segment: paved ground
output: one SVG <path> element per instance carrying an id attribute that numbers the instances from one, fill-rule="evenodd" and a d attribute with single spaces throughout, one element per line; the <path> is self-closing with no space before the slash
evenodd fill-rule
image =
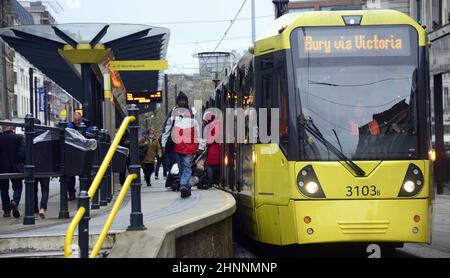
<path id="1" fill-rule="evenodd" d="M 433 243 L 431 245 L 421 244 L 406 244 L 402 251 L 422 257 L 431 258 L 450 258 L 450 196 L 444 195 L 437 195 L 435 200 L 434 207 L 433 232 L 432 239 Z"/>
<path id="2" fill-rule="evenodd" d="M 201 215 L 183 214 L 187 211 L 197 211 L 192 209 L 200 205 L 206 214 L 208 209 L 202 207 L 206 205 L 214 209 L 214 201 L 219 206 L 229 201 L 223 198 L 221 191 L 215 190 L 210 190 L 206 191 L 193 189 L 191 198 L 181 199 L 179 192 L 173 192 L 164 187 L 165 180 L 160 178 L 157 182 L 152 176 L 152 187 L 142 186 L 142 210 L 144 217 L 144 223 L 154 223 L 158 220 L 167 218 L 167 221 L 178 218 L 180 223 L 185 220 L 185 215 L 192 217 L 196 217 Z M 50 199 L 48 209 L 48 218 L 36 220 L 36 226 L 22 226 L 23 218 L 15 219 L 0 219 L 0 238 L 20 237 L 51 236 L 64 235 L 67 229 L 70 220 L 58 220 L 59 208 L 59 183 L 55 179 L 51 185 Z M 131 211 L 131 189 L 120 209 L 112 226 L 110 231 L 115 233 L 125 231 L 130 224 L 129 220 Z M 112 207 L 110 203 L 110 205 L 99 210 L 92 211 L 90 225 L 90 233 L 100 233 Z M 70 212 L 72 218 L 76 211 L 76 201 L 70 203 Z M 21 203 L 20 208 L 21 214 L 23 211 L 23 203 Z"/>

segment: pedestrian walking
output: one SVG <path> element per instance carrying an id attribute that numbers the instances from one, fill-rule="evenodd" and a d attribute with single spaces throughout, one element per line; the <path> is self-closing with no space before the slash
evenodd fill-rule
<path id="1" fill-rule="evenodd" d="M 38 216 L 42 219 L 46 219 L 46 214 L 49 196 L 50 179 L 51 178 L 48 177 L 44 178 L 39 178 L 35 179 L 34 194 L 34 211 L 35 217 L 37 220 Z M 39 202 L 38 197 L 38 184 L 40 184 L 41 188 L 41 194 L 40 209 L 38 206 Z"/>
<path id="2" fill-rule="evenodd" d="M 3 133 L 0 137 L 0 174 L 24 173 L 24 161 L 25 155 L 24 150 L 25 144 L 23 136 L 15 134 L 15 128 L 13 127 L 3 126 Z M 2 209 L 4 212 L 4 217 L 11 217 L 11 211 L 15 218 L 20 218 L 19 206 L 23 188 L 22 179 L 6 179 L 4 180 L 0 180 L 0 186 L 2 205 Z M 13 191 L 13 198 L 11 201 L 9 194 L 9 184 L 11 180 Z"/>
<path id="3" fill-rule="evenodd" d="M 216 138 L 220 132 L 221 125 L 219 120 L 211 113 L 207 111 L 204 116 L 206 140 L 207 148 L 207 157 L 206 161 L 207 165 L 207 172 L 208 180 L 207 189 L 212 187 L 215 182 L 218 178 L 221 161 L 221 150 L 220 145 L 216 139 Z"/>
<path id="4" fill-rule="evenodd" d="M 166 163 L 164 163 L 165 160 L 165 156 L 163 152 L 162 155 L 159 157 L 157 157 L 157 160 L 155 168 L 155 180 L 158 180 L 159 178 L 159 172 L 162 165 L 163 168 L 163 177 L 166 178 L 167 178 L 168 169 L 167 168 Z M 161 151 L 162 149 L 162 144 L 161 146 L 162 136 L 159 136 L 158 141 L 158 142 L 160 145 Z"/>
<path id="5" fill-rule="evenodd" d="M 162 144 L 164 152 L 168 146 L 169 148 L 169 137 L 173 142 L 173 151 L 176 156 L 176 161 L 180 170 L 180 187 L 181 197 L 184 198 L 191 196 L 191 189 L 189 182 L 192 175 L 192 167 L 194 156 L 199 151 L 199 143 L 202 142 L 199 124 L 195 119 L 196 109 L 189 106 L 188 97 L 182 92 L 180 92 L 177 97 L 177 107 L 173 110 L 167 119 L 162 137 Z"/>
<path id="6" fill-rule="evenodd" d="M 155 166 L 155 157 L 159 156 L 160 158 L 162 155 L 162 151 L 159 143 L 156 137 L 154 129 L 149 129 L 146 136 L 141 138 L 139 142 L 139 147 L 145 147 L 146 149 L 145 155 L 142 160 L 141 163 L 144 173 L 145 180 L 148 187 L 152 186 L 151 183 L 151 176 L 154 172 Z"/>

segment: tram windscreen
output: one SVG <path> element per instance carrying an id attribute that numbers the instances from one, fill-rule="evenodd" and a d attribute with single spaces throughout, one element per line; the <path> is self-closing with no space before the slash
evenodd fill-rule
<path id="1" fill-rule="evenodd" d="M 349 26 L 345 27 L 321 27 L 299 28 L 292 33 L 292 52 L 294 59 L 297 92 L 300 96 L 301 116 L 311 120 L 323 136 L 344 154 L 353 160 L 379 160 L 412 159 L 418 158 L 417 109 L 418 35 L 414 28 L 407 26 Z M 337 157 L 324 145 L 305 131 L 302 150 L 303 158 L 310 160 L 336 161 Z"/>

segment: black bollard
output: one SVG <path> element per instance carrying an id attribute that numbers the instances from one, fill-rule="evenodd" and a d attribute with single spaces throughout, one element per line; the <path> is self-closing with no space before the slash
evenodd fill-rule
<path id="1" fill-rule="evenodd" d="M 83 173 L 79 176 L 80 184 L 80 192 L 83 191 L 88 191 L 88 184 L 87 179 L 88 181 L 88 173 Z M 79 127 L 79 130 L 81 134 L 85 137 L 86 137 L 86 129 L 87 129 L 86 125 L 82 122 Z"/>
<path id="2" fill-rule="evenodd" d="M 95 176 L 99 170 L 100 166 L 99 165 L 101 164 L 99 152 L 100 152 L 99 148 L 95 151 L 94 164 L 93 162 L 91 177 L 94 177 L 96 177 Z M 94 195 L 92 201 L 91 209 L 93 210 L 100 209 L 99 196 L 99 190 L 97 190 Z M 92 130 L 93 135 L 95 140 L 98 142 L 99 140 L 99 130 L 98 128 L 94 126 Z M 91 179 L 92 182 L 92 178 Z"/>
<path id="3" fill-rule="evenodd" d="M 131 186 L 132 211 L 130 217 L 130 225 L 127 230 L 142 230 L 146 229 L 143 223 L 143 216 L 141 208 L 141 168 L 139 158 L 138 142 L 139 138 L 139 116 L 138 114 L 139 110 L 136 105 L 130 105 L 128 109 L 128 116 L 133 116 L 137 119 L 129 125 L 130 134 L 130 174 L 136 174 L 138 178 L 134 180 Z"/>
<path id="4" fill-rule="evenodd" d="M 107 191 L 106 193 L 107 187 L 107 177 L 106 179 L 107 172 L 106 172 L 102 179 L 100 187 L 100 206 L 106 206 L 108 205 L 107 198 Z M 99 134 L 100 146 L 99 148 L 100 152 L 100 159 L 102 163 L 105 158 L 107 152 L 106 139 L 106 130 L 102 129 Z"/>
<path id="5" fill-rule="evenodd" d="M 70 218 L 68 206 L 68 200 L 67 196 L 68 192 L 67 183 L 67 176 L 64 174 L 65 170 L 65 161 L 64 163 L 65 156 L 64 151 L 65 153 L 65 130 L 69 124 L 65 121 L 61 121 L 59 125 L 60 130 L 59 134 L 60 144 L 60 172 L 63 174 L 60 178 L 60 206 L 59 219 L 66 219 Z"/>
<path id="6" fill-rule="evenodd" d="M 90 170 L 89 173 L 82 173 L 80 176 L 80 195 L 78 195 L 78 208 L 85 207 L 86 212 L 81 220 L 80 224 L 78 227 L 78 244 L 80 247 L 80 258 L 89 258 L 89 220 L 91 219 L 89 209 L 89 204 L 90 198 L 88 192 L 88 175 L 90 174 Z M 81 135 L 86 136 L 86 129 L 87 129 L 86 125 L 82 122 L 79 128 Z"/>
<path id="7" fill-rule="evenodd" d="M 35 221 L 33 213 L 34 213 L 34 184 L 35 186 L 34 170 L 35 168 L 33 164 L 33 142 L 35 133 L 34 128 L 35 120 L 32 114 L 27 114 L 25 120 L 25 164 L 24 169 L 26 177 L 25 180 L 26 191 L 25 202 L 25 215 L 23 221 L 23 225 L 34 225 Z"/>
<path id="8" fill-rule="evenodd" d="M 78 242 L 80 250 L 80 258 L 89 258 L 89 223 L 90 217 L 89 204 L 90 198 L 87 191 L 80 191 L 80 195 L 78 197 L 78 208 L 84 207 L 86 211 L 82 219 L 79 224 L 79 228 L 78 231 L 79 235 Z M 86 178 L 79 182 L 81 183 L 86 182 Z"/>

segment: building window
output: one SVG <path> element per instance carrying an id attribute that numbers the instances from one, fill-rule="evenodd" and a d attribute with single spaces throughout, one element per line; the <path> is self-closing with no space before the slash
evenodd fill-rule
<path id="1" fill-rule="evenodd" d="M 17 73 L 18 72 L 14 71 L 14 85 L 17 85 Z"/>
<path id="2" fill-rule="evenodd" d="M 449 88 L 447 87 L 444 88 L 443 102 L 444 110 L 448 110 L 450 107 L 449 90 Z"/>
<path id="3" fill-rule="evenodd" d="M 432 0 L 432 26 L 433 30 L 436 30 L 440 28 L 443 24 L 442 23 L 442 0 Z"/>
<path id="4" fill-rule="evenodd" d="M 18 116 L 18 96 L 16 95 L 14 95 L 13 104 L 13 117 L 17 118 Z"/>
<path id="5" fill-rule="evenodd" d="M 417 21 L 423 24 L 422 19 L 422 0 L 416 0 L 417 9 L 416 18 Z"/>

